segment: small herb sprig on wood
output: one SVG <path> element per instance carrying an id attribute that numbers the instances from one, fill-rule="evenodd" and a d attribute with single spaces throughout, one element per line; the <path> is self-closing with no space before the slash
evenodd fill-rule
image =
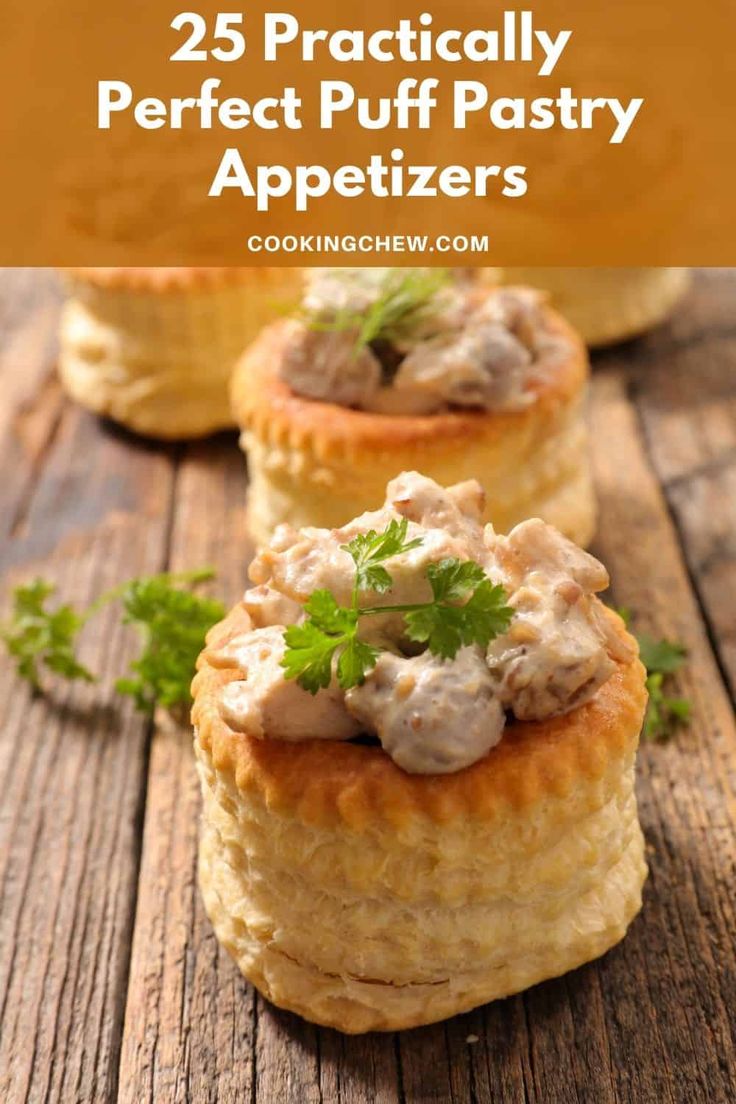
<path id="1" fill-rule="evenodd" d="M 647 670 L 646 684 L 649 695 L 649 701 L 643 729 L 643 739 L 664 743 L 671 738 L 677 727 L 687 724 L 691 716 L 692 707 L 690 701 L 684 698 L 670 696 L 667 692 L 667 679 L 682 667 L 686 658 L 686 649 L 680 643 L 664 639 L 657 640 L 643 633 L 637 635 L 641 660 Z"/>
<path id="2" fill-rule="evenodd" d="M 432 302 L 439 291 L 449 283 L 450 274 L 448 269 L 411 270 L 390 269 L 377 297 L 364 311 L 357 312 L 348 308 L 337 311 L 333 317 L 326 317 L 322 311 L 306 313 L 303 317 L 309 327 L 318 331 L 335 332 L 356 331 L 355 352 L 374 342 L 396 342 L 410 335 L 431 314 Z"/>
<path id="3" fill-rule="evenodd" d="M 172 708 L 190 703 L 190 684 L 196 660 L 208 629 L 224 616 L 225 610 L 219 601 L 194 594 L 191 588 L 214 577 L 214 572 L 209 568 L 181 574 L 162 574 L 129 581 L 105 593 L 83 613 L 66 603 L 49 610 L 47 603 L 57 588 L 42 578 L 17 587 L 13 593 L 13 612 L 9 622 L 0 628 L 0 638 L 15 661 L 18 673 L 38 692 L 42 690 L 44 673 L 49 672 L 73 680 L 96 681 L 94 675 L 76 659 L 76 649 L 81 631 L 94 614 L 112 601 L 120 600 L 123 611 L 123 623 L 137 626 L 143 637 L 142 653 L 130 664 L 130 674 L 116 682 L 117 692 L 132 697 L 140 710 L 150 714 L 156 705 Z"/>
<path id="4" fill-rule="evenodd" d="M 350 606 L 341 606 L 328 589 L 315 590 L 305 605 L 308 620 L 285 630 L 286 649 L 282 662 L 286 679 L 295 679 L 302 688 L 313 694 L 330 685 L 334 668 L 338 683 L 344 690 L 362 684 L 379 657 L 381 649 L 360 639 L 358 635 L 360 620 L 366 617 L 390 613 L 403 613 L 405 634 L 409 640 L 426 645 L 431 653 L 452 660 L 462 646 L 476 643 L 484 647 L 509 626 L 514 611 L 506 605 L 507 595 L 502 586 L 491 583 L 478 563 L 450 558 L 429 565 L 426 573 L 432 592 L 432 601 L 424 603 L 371 606 L 360 606 L 360 593 L 366 590 L 379 594 L 389 593 L 394 583 L 384 561 L 420 546 L 421 539 L 407 539 L 408 521 L 393 519 L 381 534 L 373 530 L 359 535 L 341 548 L 351 556 L 356 568 Z"/>
<path id="5" fill-rule="evenodd" d="M 647 671 L 646 687 L 649 695 L 648 705 L 642 732 L 642 740 L 663 743 L 671 739 L 677 728 L 688 723 L 692 712 L 692 704 L 688 699 L 670 696 L 667 691 L 669 678 L 681 669 L 686 660 L 687 650 L 681 643 L 663 638 L 657 639 L 646 633 L 635 633 L 639 646 L 640 659 Z M 631 611 L 622 607 L 618 612 L 628 627 L 630 627 Z"/>

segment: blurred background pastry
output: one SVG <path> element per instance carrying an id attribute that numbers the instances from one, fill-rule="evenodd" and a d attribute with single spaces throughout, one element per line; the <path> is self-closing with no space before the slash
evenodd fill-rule
<path id="1" fill-rule="evenodd" d="M 680 268 L 590 267 L 583 268 L 517 267 L 488 270 L 490 281 L 513 285 L 520 283 L 544 290 L 549 294 L 551 303 L 580 333 L 589 346 L 595 347 L 630 339 L 663 322 L 670 314 L 689 286 L 689 270 Z"/>
<path id="2" fill-rule="evenodd" d="M 63 271 L 69 295 L 61 317 L 59 371 L 65 390 L 81 404 L 142 434 L 165 439 L 197 438 L 232 425 L 228 394 L 229 377 L 237 357 L 262 326 L 298 297 L 302 277 L 299 269 L 265 268 L 126 268 L 71 268 Z"/>
<path id="3" fill-rule="evenodd" d="M 265 329 L 237 364 L 232 383 L 233 404 L 249 466 L 248 524 L 256 541 L 266 541 L 278 524 L 335 526 L 346 516 L 379 506 L 387 481 L 403 469 L 418 468 L 444 484 L 479 477 L 487 488 L 486 518 L 504 532 L 527 516 L 540 516 L 583 545 L 592 538 L 595 514 L 584 412 L 588 367 L 586 350 L 575 330 L 529 289 L 492 289 L 438 270 L 398 269 L 323 269 L 310 272 L 301 311 Z"/>

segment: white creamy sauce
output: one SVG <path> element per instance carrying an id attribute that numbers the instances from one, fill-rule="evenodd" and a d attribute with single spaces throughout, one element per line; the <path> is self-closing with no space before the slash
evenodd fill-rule
<path id="1" fill-rule="evenodd" d="M 337 530 L 279 528 L 272 542 L 254 560 L 250 573 L 256 586 L 245 594 L 244 604 L 255 627 L 226 644 L 210 658 L 217 665 L 237 668 L 241 676 L 222 689 L 221 713 L 231 728 L 258 738 L 346 740 L 361 732 L 374 735 L 398 765 L 410 773 L 444 773 L 458 771 L 484 757 L 501 739 L 508 712 L 520 720 L 540 720 L 571 710 L 590 698 L 614 670 L 616 661 L 630 658 L 630 646 L 613 631 L 594 594 L 609 584 L 603 565 L 539 519 L 524 522 L 504 537 L 481 525 L 484 499 L 481 487 L 473 480 L 445 489 L 418 473 L 406 472 L 389 483 L 385 505 Z M 408 519 L 408 539 L 421 538 L 421 545 L 384 562 L 394 584 L 387 594 L 361 593 L 361 605 L 381 606 L 429 601 L 431 594 L 426 567 L 447 557 L 476 561 L 492 581 L 504 585 L 515 613 L 508 631 L 491 642 L 486 654 L 479 646 L 463 647 L 451 661 L 418 651 L 405 637 L 403 615 L 391 612 L 368 617 L 361 622 L 360 634 L 385 649 L 362 685 L 343 692 L 335 682 L 314 697 L 283 676 L 284 627 L 303 619 L 303 605 L 315 589 L 328 588 L 340 604 L 350 605 L 355 571 L 352 559 L 342 546 L 359 533 L 382 530 L 394 518 Z"/>
<path id="2" fill-rule="evenodd" d="M 244 678 L 229 683 L 223 688 L 220 704 L 222 715 L 232 729 L 257 738 L 271 737 L 289 741 L 320 738 L 338 740 L 349 739 L 358 733 L 360 726 L 347 710 L 342 692 L 331 687 L 313 696 L 302 690 L 295 682 L 284 679 L 284 671 L 280 664 L 285 650 L 282 625 L 255 629 L 230 641 L 216 656 L 217 663 L 238 668 Z"/>
<path id="3" fill-rule="evenodd" d="M 346 691 L 347 710 L 366 728 L 377 734 L 383 747 L 399 766 L 409 772 L 430 774 L 454 772 L 477 761 L 500 741 L 505 721 L 503 708 L 494 694 L 494 685 L 481 647 L 463 647 L 451 663 L 427 653 L 409 659 L 386 652 L 380 656 L 374 669 L 363 685 Z"/>
<path id="4" fill-rule="evenodd" d="M 455 407 L 502 411 L 521 409 L 534 399 L 530 386 L 544 358 L 561 341 L 546 330 L 539 295 L 526 289 L 504 289 L 490 293 L 467 281 L 458 281 L 437 291 L 412 320 L 406 331 L 367 345 L 359 341 L 360 323 L 385 291 L 395 269 L 321 269 L 309 276 L 303 305 L 308 318 L 289 322 L 279 368 L 281 376 L 294 392 L 309 398 L 389 415 L 429 415 Z"/>

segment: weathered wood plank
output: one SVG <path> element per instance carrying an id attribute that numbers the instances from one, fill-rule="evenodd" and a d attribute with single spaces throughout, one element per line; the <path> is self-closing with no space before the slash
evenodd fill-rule
<path id="1" fill-rule="evenodd" d="M 248 1101 L 252 1090 L 255 1040 L 254 995 L 215 940 L 201 904 L 195 873 L 200 799 L 188 725 L 158 724 L 152 741 L 137 908 L 121 1060 L 119 1100 L 133 1104 L 143 1101 Z M 212 443 L 188 447 L 179 466 L 169 562 L 172 571 L 217 564 L 217 591 L 233 602 L 244 587 L 249 552 L 244 530 L 245 465 L 232 436 Z"/>
<path id="2" fill-rule="evenodd" d="M 23 506 L 32 493 L 33 483 L 42 465 L 44 451 L 49 445 L 59 421 L 62 399 L 54 374 L 59 292 L 58 283 L 51 273 L 23 270 L 0 270 L 0 376 L 2 380 L 2 401 L 0 405 L 0 494 L 0 532 L 12 531 L 22 514 Z"/>
<path id="3" fill-rule="evenodd" d="M 50 701 L 32 700 L 4 658 L 0 663 L 0 989 L 0 1097 L 5 1101 L 111 1100 L 116 1082 L 138 859 L 141 804 L 147 757 L 147 726 L 113 695 L 112 684 L 130 653 L 132 641 L 111 609 L 90 624 L 84 638 L 83 660 L 100 672 L 101 682 L 93 687 L 54 687 Z M 152 457 L 103 430 L 93 419 L 69 405 L 59 406 L 57 434 L 30 434 L 38 449 L 17 434 L 34 399 L 26 386 L 46 379 L 53 317 L 33 301 L 25 318 L 13 311 L 11 335 L 3 347 L 5 436 L 0 439 L 5 483 L 23 493 L 0 514 L 4 533 L 0 554 L 2 605 L 7 608 L 9 586 L 40 572 L 58 583 L 64 599 L 83 603 L 130 574 L 158 570 L 165 559 L 172 474 L 167 456 Z"/>
<path id="4" fill-rule="evenodd" d="M 713 639 L 729 682 L 732 698 L 736 701 L 736 458 L 726 466 L 694 474 L 685 480 L 674 482 L 667 489 L 667 497 L 675 513 L 690 571 L 706 612 Z"/>
<path id="5" fill-rule="evenodd" d="M 736 701 L 736 445 L 736 322 L 733 315 L 736 302 L 736 271 L 698 274 L 690 309 L 682 314 L 695 326 L 694 318 L 700 313 L 702 328 L 683 338 L 661 330 L 647 338 L 646 359 L 640 368 L 628 367 L 648 450 L 676 521 L 690 571 L 711 629 L 712 637 L 729 680 L 732 697 Z M 679 321 L 670 328 L 676 333 L 687 324 Z"/>
<path id="6" fill-rule="evenodd" d="M 395 1035 L 376 1034 L 348 1038 L 335 1031 L 320 1030 L 319 1035 L 320 1075 L 321 1098 L 323 1102 L 338 1101 L 343 1104 L 395 1104 L 398 1098 L 397 1040 Z M 260 1099 L 265 1103 L 267 1098 L 260 1093 Z"/>
<path id="7" fill-rule="evenodd" d="M 614 1075 L 619 1096 L 643 1101 L 730 1100 L 736 1095 L 735 1008 L 736 996 L 736 932 L 732 883 L 736 852 L 736 807 L 735 796 L 736 733 L 730 704 L 712 654 L 663 496 L 648 465 L 634 410 L 626 397 L 626 374 L 613 369 L 597 373 L 594 389 L 593 430 L 597 484 L 603 510 L 596 549 L 612 571 L 615 601 L 635 609 L 640 626 L 686 642 L 691 660 L 680 680 L 680 690 L 694 701 L 692 726 L 668 746 L 644 746 L 639 759 L 641 819 L 650 848 L 651 875 L 646 891 L 644 910 L 624 943 L 601 962 L 600 974 Z"/>

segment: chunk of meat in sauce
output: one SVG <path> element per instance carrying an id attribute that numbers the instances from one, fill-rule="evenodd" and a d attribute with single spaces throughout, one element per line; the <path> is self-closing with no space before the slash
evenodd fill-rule
<path id="1" fill-rule="evenodd" d="M 294 392 L 313 399 L 348 406 L 362 406 L 380 389 L 382 376 L 381 363 L 368 346 L 356 346 L 357 332 L 351 329 L 328 332 L 308 327 L 296 321 L 288 324 L 287 338 L 282 351 L 281 376 Z"/>
<path id="2" fill-rule="evenodd" d="M 294 681 L 285 679 L 281 662 L 285 649 L 282 625 L 256 629 L 232 639 L 213 658 L 216 666 L 237 667 L 244 677 L 228 683 L 221 692 L 220 711 L 223 718 L 233 730 L 260 739 L 265 737 L 293 741 L 312 739 L 345 740 L 357 734 L 360 726 L 347 710 L 342 692 L 337 686 L 321 690 L 314 696 L 306 692 Z"/>
<path id="3" fill-rule="evenodd" d="M 267 585 L 260 585 L 246 591 L 243 597 L 243 605 L 250 616 L 254 627 L 261 628 L 272 626 L 286 626 L 298 623 L 304 616 L 304 610 L 302 606 L 275 589 Z"/>
<path id="4" fill-rule="evenodd" d="M 386 652 L 382 654 L 363 685 L 350 689 L 346 694 L 347 708 L 360 723 L 378 736 L 384 749 L 399 766 L 411 773 L 438 774 L 455 772 L 479 760 L 500 741 L 505 721 L 504 712 L 495 695 L 494 685 L 481 648 L 474 646 L 461 649 L 451 663 L 427 653 L 408 658 Z"/>
<path id="5" fill-rule="evenodd" d="M 448 404 L 498 410 L 520 409 L 530 401 L 525 389 L 528 368 L 532 360 L 530 350 L 500 323 L 480 321 L 474 324 L 472 318 L 464 329 L 437 337 L 416 346 L 403 361 L 397 373 L 394 386 L 399 393 L 403 388 L 427 393 Z"/>
<path id="6" fill-rule="evenodd" d="M 608 586 L 608 574 L 597 560 L 537 518 L 515 527 L 507 537 L 489 537 L 515 615 L 509 631 L 490 643 L 486 657 L 501 703 L 521 720 L 539 720 L 566 712 L 588 700 L 615 670 L 616 661 L 627 661 L 632 655 L 630 645 L 618 635 L 594 593 Z"/>
<path id="7" fill-rule="evenodd" d="M 402 516 L 421 526 L 444 529 L 454 537 L 467 541 L 466 558 L 483 554 L 483 535 L 481 521 L 485 507 L 485 494 L 480 484 L 473 479 L 445 488 L 431 479 L 416 472 L 403 472 L 389 483 L 387 489 L 387 503 Z"/>

